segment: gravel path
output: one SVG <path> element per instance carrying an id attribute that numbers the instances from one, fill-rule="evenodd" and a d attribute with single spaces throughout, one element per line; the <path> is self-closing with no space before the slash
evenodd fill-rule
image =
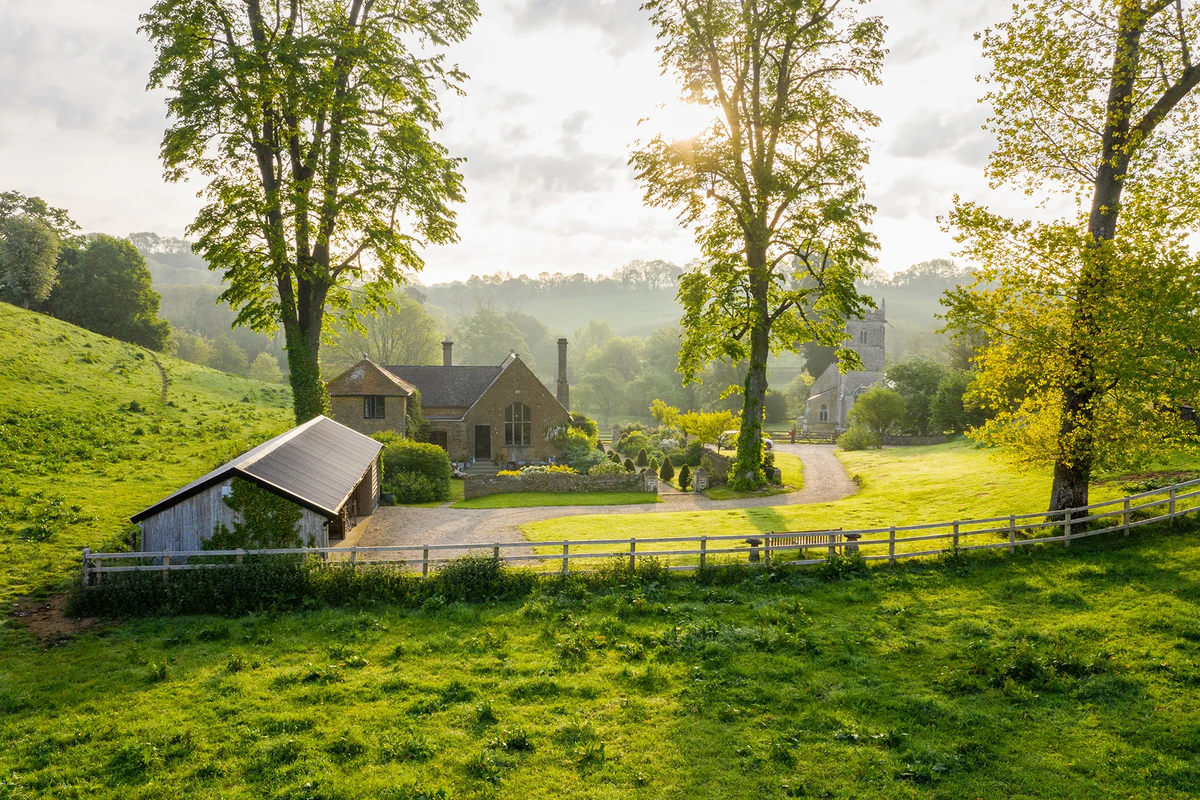
<path id="1" fill-rule="evenodd" d="M 382 507 L 377 511 L 358 543 L 362 546 L 466 544 L 480 547 L 499 542 L 525 542 L 519 527 L 530 522 L 586 514 L 599 515 L 772 507 L 829 502 L 844 498 L 856 492 L 857 488 L 834 453 L 833 445 L 802 445 L 776 444 L 777 451 L 798 455 L 804 464 L 804 486 L 800 491 L 782 495 L 716 502 L 696 493 L 664 492 L 661 503 L 606 506 L 566 506 L 531 508 L 493 509 Z M 504 554 L 510 556 L 531 555 L 531 547 L 504 548 Z M 440 556 L 449 557 L 463 554 L 468 548 L 438 551 Z M 410 557 L 420 559 L 419 551 Z"/>

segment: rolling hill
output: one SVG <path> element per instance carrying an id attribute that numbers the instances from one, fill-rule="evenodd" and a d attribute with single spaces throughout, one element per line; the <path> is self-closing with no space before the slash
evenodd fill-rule
<path id="1" fill-rule="evenodd" d="M 288 428 L 292 421 L 290 389 L 214 371 L 99 335 L 46 316 L 0 304 L 0 599 L 47 589 L 63 579 L 76 563 L 81 547 L 110 547 L 129 536 L 128 516 L 255 443 Z"/>

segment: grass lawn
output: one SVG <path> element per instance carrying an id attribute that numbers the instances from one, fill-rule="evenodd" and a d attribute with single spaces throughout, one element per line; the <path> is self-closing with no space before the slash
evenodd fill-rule
<path id="1" fill-rule="evenodd" d="M 848 530 L 987 517 L 1037 511 L 1046 508 L 1051 480 L 1048 470 L 1014 473 L 989 452 L 962 440 L 943 445 L 838 453 L 850 473 L 859 480 L 863 490 L 848 498 L 832 503 L 761 508 L 615 515 L 609 517 L 582 515 L 529 523 L 521 528 L 530 541 L 553 541 L 565 539 L 735 535 L 753 536 L 765 531 L 807 530 L 841 528 Z M 1105 480 L 1093 486 L 1093 501 L 1126 495 L 1119 480 Z M 670 543 L 654 545 L 657 550 L 695 549 L 695 543 L 684 543 L 674 547 Z M 1175 458 L 1169 466 L 1179 469 L 1188 460 Z M 912 543 L 899 549 L 925 549 L 927 545 Z"/>
<path id="2" fill-rule="evenodd" d="M 120 547 L 129 534 L 130 516 L 229 459 L 294 424 L 289 387 L 235 377 L 100 336 L 52 318 L 0 303 L 0 601 L 52 587 L 78 565 L 79 549 Z M 164 367 L 168 384 L 163 398 L 163 379 L 153 359 Z"/>
<path id="3" fill-rule="evenodd" d="M 570 492 L 562 493 L 540 492 L 512 493 L 498 494 L 464 500 L 454 503 L 454 508 L 504 508 L 566 506 L 592 506 L 642 504 L 661 502 L 657 494 L 648 492 Z"/>
<path id="4" fill-rule="evenodd" d="M 797 491 L 803 487 L 803 465 L 801 460 L 798 456 L 786 453 L 775 452 L 775 465 L 780 469 L 783 483 L 783 487 L 773 487 L 762 491 L 752 492 L 741 492 L 735 491 L 726 486 L 713 487 L 703 493 L 712 500 L 725 500 L 769 496 Z"/>
<path id="5" fill-rule="evenodd" d="M 5 796 L 128 798 L 680 798 L 1194 798 L 1200 775 L 1200 534 L 1156 532 L 996 557 L 873 568 L 865 576 L 823 581 L 814 570 L 762 573 L 729 586 L 670 579 L 589 592 L 572 583 L 517 601 L 413 610 L 381 606 L 222 618 L 161 618 L 115 623 L 47 649 L 4 619 L 0 639 L 0 780 Z"/>

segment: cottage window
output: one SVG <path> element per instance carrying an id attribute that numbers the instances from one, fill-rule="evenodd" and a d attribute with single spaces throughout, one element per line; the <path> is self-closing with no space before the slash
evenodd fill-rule
<path id="1" fill-rule="evenodd" d="M 510 405 L 505 412 L 505 446 L 511 446 L 524 447 L 532 444 L 531 429 L 531 413 L 528 406 L 520 402 Z"/>
<path id="2" fill-rule="evenodd" d="M 864 328 L 860 333 L 859 339 L 860 343 L 865 344 L 867 341 L 867 332 Z"/>
<path id="3" fill-rule="evenodd" d="M 828 406 L 824 404 L 819 405 L 818 418 L 819 422 L 825 423 L 829 421 L 829 415 Z"/>
<path id="4" fill-rule="evenodd" d="M 364 410 L 363 415 L 364 419 L 385 419 L 385 396 L 364 396 Z"/>

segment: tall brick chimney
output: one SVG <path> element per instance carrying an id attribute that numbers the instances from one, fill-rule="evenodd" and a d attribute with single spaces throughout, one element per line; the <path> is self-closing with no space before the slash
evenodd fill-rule
<path id="1" fill-rule="evenodd" d="M 452 352 L 453 342 L 448 338 L 442 342 L 443 352 L 443 366 L 447 367 L 452 366 Z"/>
<path id="2" fill-rule="evenodd" d="M 565 338 L 558 338 L 558 373 L 556 397 L 562 406 L 569 411 L 569 386 L 567 380 L 567 350 L 568 340 Z"/>

